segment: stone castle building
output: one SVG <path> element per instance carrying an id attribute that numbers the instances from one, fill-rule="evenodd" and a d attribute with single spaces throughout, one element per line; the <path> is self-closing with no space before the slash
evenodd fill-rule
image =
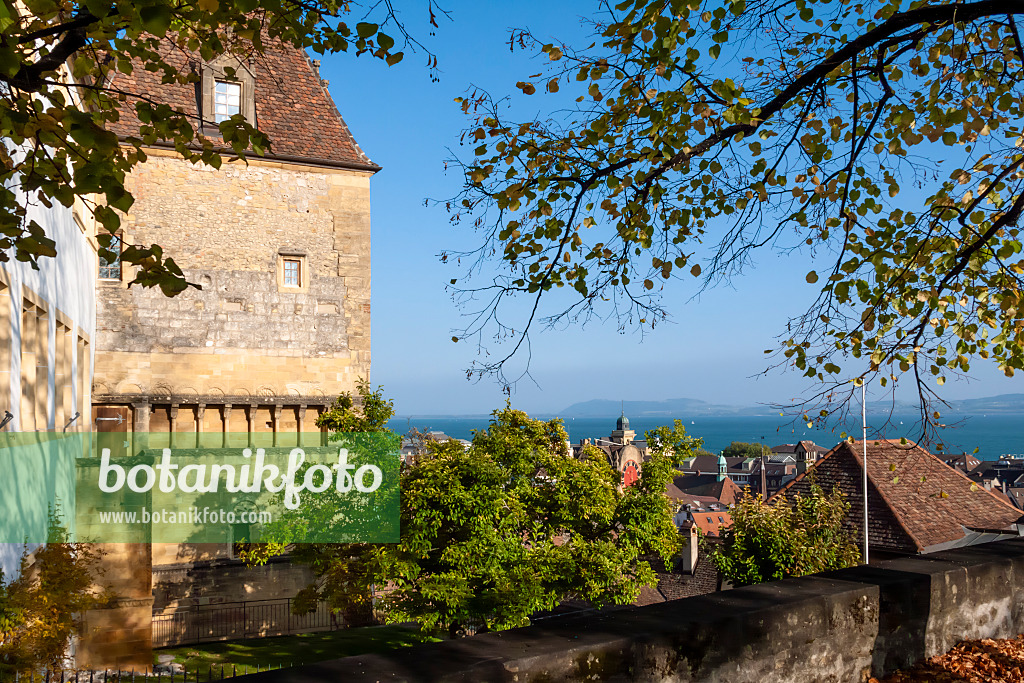
<path id="1" fill-rule="evenodd" d="M 197 86 L 160 84 L 160 76 L 140 69 L 113 84 L 132 92 L 159 93 L 160 99 L 200 120 L 207 136 L 224 117 L 240 113 L 272 139 L 271 151 L 264 157 L 228 161 L 219 169 L 185 162 L 170 149 L 147 148 L 149 159 L 134 170 L 126 184 L 137 200 L 123 222 L 123 244 L 160 244 L 182 269 L 188 280 L 201 286 L 169 299 L 157 289 L 127 288 L 135 273 L 114 263 L 100 269 L 97 293 L 97 331 L 93 402 L 100 417 L 112 418 L 128 432 L 173 433 L 261 432 L 290 433 L 314 430 L 314 417 L 340 393 L 353 390 L 358 377 L 368 378 L 370 363 L 370 177 L 379 169 L 360 149 L 334 105 L 314 64 L 301 51 L 280 47 L 251 62 L 225 56 L 211 64 L 191 63 L 202 75 Z M 122 137 L 138 134 L 139 122 L 127 107 L 114 129 Z M 236 69 L 229 79 L 224 67 Z"/>
<path id="2" fill-rule="evenodd" d="M 276 446 L 303 445 L 301 432 L 319 431 L 314 420 L 340 393 L 354 390 L 358 379 L 370 379 L 370 177 L 379 169 L 357 145 L 319 76 L 318 65 L 301 51 L 268 42 L 267 54 L 244 61 L 229 55 L 207 63 L 180 53 L 176 59 L 202 76 L 196 85 L 162 85 L 159 75 L 140 69 L 117 76 L 113 86 L 130 92 L 147 94 L 195 118 L 207 136 L 217 137 L 216 123 L 238 113 L 270 137 L 272 146 L 264 157 L 230 158 L 218 169 L 183 161 L 170 146 L 153 145 L 126 182 L 136 201 L 122 221 L 121 245 L 158 243 L 181 268 L 188 280 L 201 286 L 169 299 L 158 290 L 127 286 L 136 273 L 118 261 L 98 264 L 92 428 L 104 432 L 123 432 L 125 453 L 145 448 L 243 446 L 246 433 L 263 433 Z M 114 606 L 88 613 L 79 650 L 79 665 L 92 668 L 149 669 L 154 641 L 153 618 L 166 616 L 187 631 L 191 622 L 178 619 L 208 606 L 251 600 L 287 600 L 311 580 L 308 569 L 277 561 L 255 571 L 242 566 L 231 545 L 136 544 L 109 547 L 106 581 L 121 598 Z M 129 101 L 113 130 L 123 139 L 139 135 L 140 124 Z"/>

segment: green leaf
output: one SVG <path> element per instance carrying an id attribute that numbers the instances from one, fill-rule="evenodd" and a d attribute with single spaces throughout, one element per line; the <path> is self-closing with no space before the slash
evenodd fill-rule
<path id="1" fill-rule="evenodd" d="M 378 25 L 374 23 L 362 22 L 356 24 L 356 33 L 361 38 L 368 38 L 374 35 L 378 30 Z"/>
<path id="2" fill-rule="evenodd" d="M 15 76 L 21 68 L 22 64 L 21 58 L 18 52 L 11 46 L 6 46 L 0 45 L 0 73 L 9 78 Z"/>
<path id="3" fill-rule="evenodd" d="M 163 37 L 167 32 L 170 27 L 173 17 L 170 6 L 166 4 L 145 5 L 139 9 L 140 20 L 143 28 L 148 32 L 159 37 Z"/>

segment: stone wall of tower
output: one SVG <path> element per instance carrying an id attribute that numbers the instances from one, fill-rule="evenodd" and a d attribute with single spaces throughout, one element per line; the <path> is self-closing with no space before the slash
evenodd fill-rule
<path id="1" fill-rule="evenodd" d="M 126 266 L 120 279 L 96 281 L 95 367 L 93 380 L 94 430 L 124 433 L 125 452 L 147 447 L 195 448 L 202 438 L 224 433 L 223 446 L 231 445 L 230 432 L 273 432 L 273 445 L 308 445 L 299 433 L 313 431 L 316 415 L 340 393 L 353 391 L 359 378 L 370 379 L 370 172 L 254 159 L 226 163 L 219 169 L 191 165 L 159 149 L 150 149 L 147 161 L 134 169 L 126 183 L 136 202 L 122 221 L 124 244 L 158 244 L 183 270 L 188 280 L 202 286 L 169 299 L 157 290 L 126 286 L 136 275 Z M 230 555 L 230 547 L 209 548 L 185 561 L 180 554 L 197 548 L 178 544 L 124 544 L 107 548 L 104 564 L 120 569 L 107 573 L 105 583 L 119 598 L 115 605 L 86 613 L 78 650 L 80 663 L 91 668 L 147 669 L 152 661 L 154 588 L 163 608 L 184 595 L 215 601 L 235 600 L 238 586 L 215 564 Z M 305 575 L 301 567 L 275 573 L 255 572 L 251 582 L 257 593 L 288 575 L 287 589 L 293 594 Z M 303 269 L 300 286 L 288 287 L 281 276 L 283 259 L 299 260 Z M 135 438 L 142 432 L 155 435 L 146 442 Z M 154 585 L 154 568 L 161 579 Z"/>
<path id="2" fill-rule="evenodd" d="M 132 172 L 127 185 L 137 200 L 123 222 L 125 244 L 160 244 L 201 290 L 191 289 L 169 300 L 158 290 L 125 286 L 135 275 L 125 271 L 121 281 L 100 280 L 97 293 L 96 361 L 93 396 L 97 403 L 130 405 L 135 402 L 208 404 L 253 403 L 323 404 L 341 392 L 352 390 L 358 377 L 368 378 L 370 362 L 370 173 L 257 160 L 225 163 L 220 170 L 194 165 L 152 149 L 149 160 Z M 300 290 L 280 286 L 280 261 L 287 255 L 302 260 L 304 283 Z"/>
<path id="3" fill-rule="evenodd" d="M 76 652 L 76 668 L 88 670 L 106 669 L 126 671 L 148 671 L 152 665 L 152 618 L 153 604 L 151 562 L 152 546 L 147 542 L 94 544 L 93 548 L 102 554 L 102 574 L 96 577 L 97 586 L 110 592 L 114 599 L 105 608 L 90 610 L 83 614 Z"/>

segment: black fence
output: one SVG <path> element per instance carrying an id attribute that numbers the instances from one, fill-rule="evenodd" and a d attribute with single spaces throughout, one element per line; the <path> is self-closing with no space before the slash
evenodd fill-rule
<path id="1" fill-rule="evenodd" d="M 18 672 L 5 676 L 0 676 L 0 680 L 16 683 L 154 683 L 214 683 L 225 679 L 300 665 L 301 662 L 291 662 L 287 664 L 249 666 L 223 665 L 166 673 L 160 670 L 151 673 L 143 671 L 51 670 L 23 673 Z"/>
<path id="2" fill-rule="evenodd" d="M 324 602 L 319 603 L 314 611 L 297 615 L 292 613 L 292 599 L 277 599 L 187 606 L 168 612 L 154 612 L 152 619 L 152 643 L 154 648 L 194 643 L 304 633 L 337 629 L 344 626 L 342 618 L 332 613 Z"/>

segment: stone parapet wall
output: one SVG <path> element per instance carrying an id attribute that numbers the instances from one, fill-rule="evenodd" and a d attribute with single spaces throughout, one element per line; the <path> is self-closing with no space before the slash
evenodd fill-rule
<path id="1" fill-rule="evenodd" d="M 537 626 L 399 650 L 389 654 L 354 657 L 254 675 L 253 683 L 388 682 L 536 682 L 615 681 L 733 683 L 859 683 L 946 651 L 962 639 L 1017 636 L 1024 628 L 1024 540 L 1009 540 L 963 549 L 901 559 L 819 575 L 764 584 L 644 607 L 612 610 L 599 614 L 553 620 Z"/>

